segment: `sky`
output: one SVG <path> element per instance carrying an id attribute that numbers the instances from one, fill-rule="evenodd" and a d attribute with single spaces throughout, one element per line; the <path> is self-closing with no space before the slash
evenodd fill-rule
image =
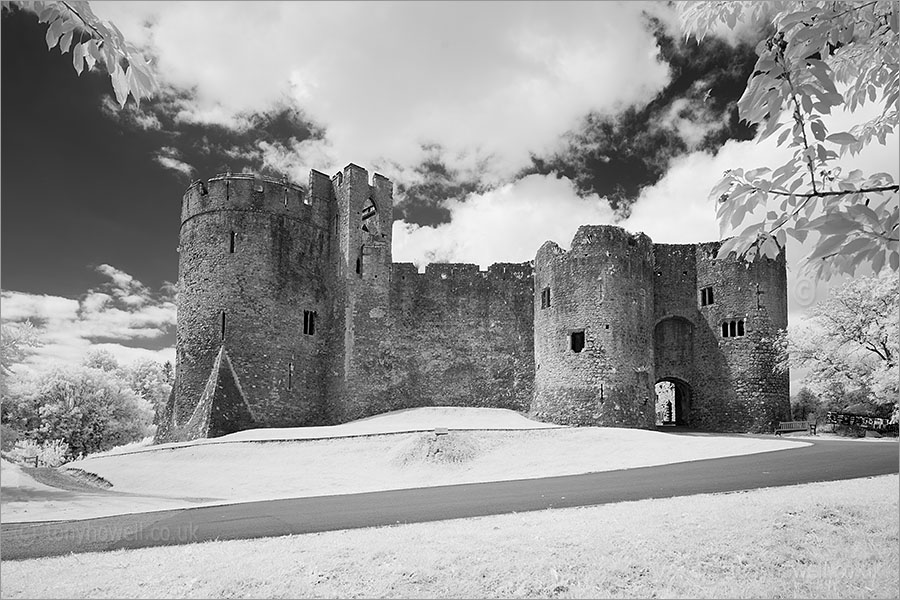
<path id="1" fill-rule="evenodd" d="M 684 40 L 672 7 L 662 2 L 323 2 L 93 2 L 97 16 L 111 21 L 155 63 L 163 90 L 151 100 L 118 108 L 105 72 L 75 73 L 70 54 L 46 50 L 45 27 L 27 11 L 2 11 L 2 129 L 0 155 L 2 319 L 34 322 L 44 343 L 28 360 L 33 369 L 58 361 L 77 363 L 92 349 L 105 348 L 124 363 L 144 357 L 173 361 L 180 201 L 188 182 L 230 169 L 286 176 L 305 184 L 310 168 L 331 174 L 352 161 L 395 181 L 394 262 L 476 262 L 528 262 L 546 239 L 567 248 L 579 224 L 616 224 L 664 243 L 688 243 L 721 239 L 709 191 L 728 167 L 779 166 L 787 150 L 754 141 L 754 132 L 738 122 L 734 109 L 756 57 L 752 49 L 761 34 L 750 26 L 696 43 Z M 827 291 L 799 275 L 795 248 L 789 247 L 789 311 L 794 323 Z M 874 144 L 851 163 L 898 175 L 897 135 L 884 148 Z M 836 115 L 833 128 L 853 122 L 848 115 Z"/>

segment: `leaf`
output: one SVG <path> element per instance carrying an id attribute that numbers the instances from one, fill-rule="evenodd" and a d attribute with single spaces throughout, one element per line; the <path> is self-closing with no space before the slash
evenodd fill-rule
<path id="1" fill-rule="evenodd" d="M 873 272 L 877 274 L 883 266 L 885 262 L 885 251 L 882 249 L 873 257 L 872 262 L 872 268 Z"/>
<path id="2" fill-rule="evenodd" d="M 846 145 L 853 144 L 858 142 L 857 138 L 851 134 L 846 132 L 838 132 L 830 135 L 825 138 L 826 141 L 841 145 Z"/>
<path id="3" fill-rule="evenodd" d="M 59 44 L 61 52 L 65 53 L 69 51 L 73 36 L 73 29 L 64 33 Z"/>
<path id="4" fill-rule="evenodd" d="M 791 230 L 792 237 L 801 243 L 805 241 L 808 236 L 809 230 L 799 228 L 795 228 Z"/>
<path id="5" fill-rule="evenodd" d="M 826 135 L 827 131 L 824 126 L 820 121 L 810 121 L 810 127 L 816 140 L 822 141 L 826 139 Z"/>
<path id="6" fill-rule="evenodd" d="M 92 70 L 96 63 L 96 58 L 94 54 L 96 52 L 95 47 L 95 40 L 91 39 L 84 43 L 82 47 L 84 51 L 83 55 L 84 61 L 87 65 L 88 70 Z"/>
<path id="7" fill-rule="evenodd" d="M 863 237 L 856 237 L 847 243 L 842 250 L 843 254 L 850 256 L 854 255 L 874 244 L 874 242 L 871 238 Z"/>
<path id="8" fill-rule="evenodd" d="M 791 132 L 791 129 L 785 129 L 779 136 L 776 143 L 777 146 L 781 146 L 784 143 Z"/>
<path id="9" fill-rule="evenodd" d="M 809 262 L 834 254 L 845 240 L 844 236 L 840 235 L 834 235 L 829 237 L 823 237 L 818 244 L 808 259 Z"/>
<path id="10" fill-rule="evenodd" d="M 118 67 L 110 74 L 115 95 L 118 102 L 123 109 L 125 106 L 129 92 L 127 82 L 124 71 L 116 65 Z"/>
<path id="11" fill-rule="evenodd" d="M 73 56 L 73 65 L 78 75 L 80 76 L 82 72 L 84 67 L 84 63 L 85 49 L 84 44 L 76 44 L 72 52 Z"/>
<path id="12" fill-rule="evenodd" d="M 48 50 L 52 49 L 58 42 L 62 34 L 63 19 L 58 18 L 50 24 L 45 37 L 48 46 Z"/>

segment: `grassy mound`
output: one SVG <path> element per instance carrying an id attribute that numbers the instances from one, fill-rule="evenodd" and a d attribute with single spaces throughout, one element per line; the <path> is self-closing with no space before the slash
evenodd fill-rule
<path id="1" fill-rule="evenodd" d="M 471 461 L 481 453 L 481 449 L 477 439 L 471 433 L 451 431 L 447 434 L 439 435 L 432 433 L 417 434 L 405 440 L 396 447 L 392 453 L 391 462 L 398 466 L 405 466 L 427 464 L 461 464 Z"/>

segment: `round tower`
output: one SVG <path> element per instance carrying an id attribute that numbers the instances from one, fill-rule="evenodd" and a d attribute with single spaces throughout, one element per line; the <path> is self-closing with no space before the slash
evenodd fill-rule
<path id="1" fill-rule="evenodd" d="M 776 369 L 778 351 L 775 342 L 778 332 L 787 327 L 787 291 L 785 254 L 783 250 L 775 259 L 761 257 L 749 264 L 733 255 L 725 259 L 716 258 L 721 242 L 697 244 L 697 288 L 712 290 L 713 295 L 701 300 L 700 312 L 708 327 L 710 344 L 697 347 L 696 365 L 706 365 L 706 369 L 698 369 L 698 374 L 715 380 L 697 382 L 708 390 L 705 401 L 693 420 L 696 426 L 723 431 L 772 432 L 779 421 L 790 419 L 789 374 Z M 723 362 L 721 370 L 712 367 Z"/>
<path id="2" fill-rule="evenodd" d="M 568 253 L 551 241 L 539 248 L 535 261 L 534 298 L 535 393 L 531 411 L 535 417 L 561 424 L 606 426 L 651 427 L 655 424 L 655 409 L 653 343 L 653 248 L 651 240 L 644 234 L 631 234 L 615 226 L 583 226 L 578 229 Z"/>
<path id="3" fill-rule="evenodd" d="M 293 183 L 241 173 L 228 173 L 191 184 L 183 197 L 179 249 L 179 278 L 176 380 L 169 424 L 170 438 L 211 437 L 246 428 L 317 424 L 322 410 L 323 331 L 327 328 L 325 276 L 325 259 L 329 249 L 329 203 Z M 186 433 L 182 430 L 197 421 L 200 411 L 212 412 L 208 431 Z M 217 406 L 223 394 L 228 394 L 227 407 Z M 228 421 L 234 414 L 243 415 L 238 423 Z"/>

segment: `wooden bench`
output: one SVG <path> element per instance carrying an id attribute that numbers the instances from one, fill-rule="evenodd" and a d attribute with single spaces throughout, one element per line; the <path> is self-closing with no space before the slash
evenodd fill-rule
<path id="1" fill-rule="evenodd" d="M 780 422 L 774 433 L 777 435 L 784 433 L 802 431 L 807 431 L 812 435 L 816 435 L 816 424 L 809 421 L 789 421 L 787 422 Z"/>

